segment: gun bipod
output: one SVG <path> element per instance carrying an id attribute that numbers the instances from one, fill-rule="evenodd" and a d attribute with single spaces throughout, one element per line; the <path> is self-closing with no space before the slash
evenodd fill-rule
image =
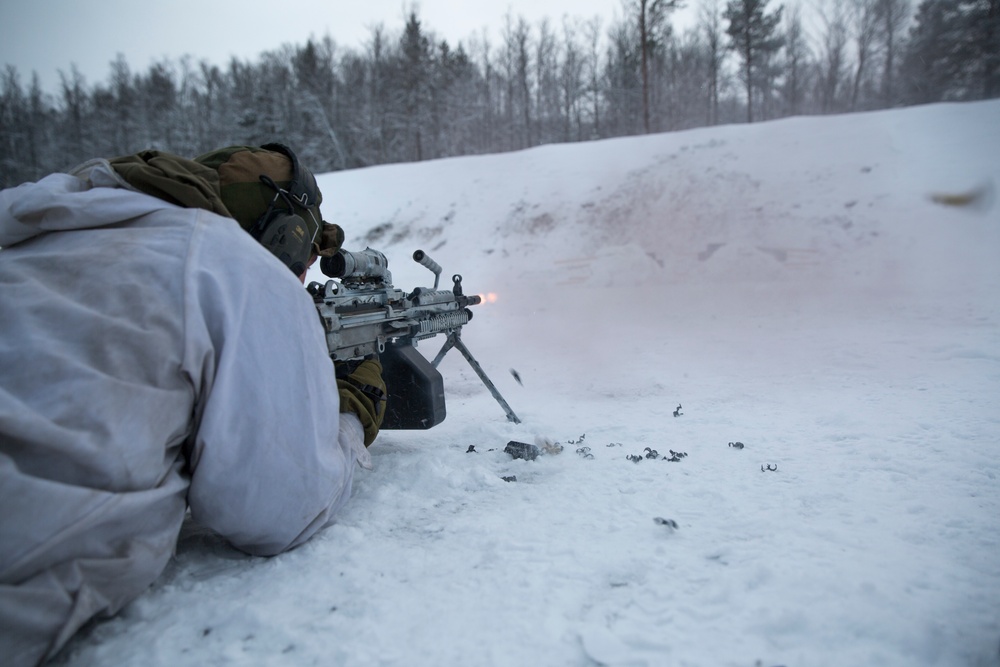
<path id="1" fill-rule="evenodd" d="M 432 366 L 436 368 L 450 349 L 456 348 L 465 358 L 495 399 L 505 411 L 508 420 L 516 424 L 522 423 L 497 389 L 465 344 L 461 340 L 459 330 L 449 333 L 444 344 L 432 362 Z"/>

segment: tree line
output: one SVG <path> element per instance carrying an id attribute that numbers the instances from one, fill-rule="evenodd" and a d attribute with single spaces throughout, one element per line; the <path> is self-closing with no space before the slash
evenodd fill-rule
<path id="1" fill-rule="evenodd" d="M 8 187 L 68 168 L 91 157 L 124 155 L 149 148 L 193 156 L 223 145 L 286 142 L 317 173 L 388 163 L 515 150 L 553 142 L 571 142 L 806 114 L 840 113 L 950 100 L 976 100 L 1000 96 L 1000 0 L 922 0 L 914 9 L 908 0 L 820 0 L 810 11 L 816 22 L 807 27 L 800 4 L 774 5 L 772 0 L 700 0 L 696 24 L 679 33 L 670 21 L 681 0 L 622 0 L 623 16 L 605 25 L 600 18 L 529 22 L 507 13 L 496 44 L 484 33 L 454 47 L 438 39 L 413 10 L 399 32 L 376 25 L 362 49 L 341 49 L 329 37 L 262 53 L 254 63 L 233 58 L 224 68 L 188 57 L 155 63 L 144 72 L 134 72 L 122 55 L 111 63 L 107 81 L 90 85 L 74 66 L 61 74 L 57 93 L 42 92 L 36 72 L 26 85 L 15 68 L 7 65 L 0 78 L 0 187 Z"/>

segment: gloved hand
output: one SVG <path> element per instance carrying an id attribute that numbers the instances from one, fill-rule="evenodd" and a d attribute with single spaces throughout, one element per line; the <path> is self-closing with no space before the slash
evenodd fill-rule
<path id="1" fill-rule="evenodd" d="M 382 367 L 378 359 L 366 359 L 360 363 L 352 362 L 339 362 L 335 363 L 340 402 L 340 412 L 356 412 L 364 429 L 364 443 L 366 447 L 372 443 L 377 435 L 384 417 L 387 397 L 386 386 L 382 378 Z"/>

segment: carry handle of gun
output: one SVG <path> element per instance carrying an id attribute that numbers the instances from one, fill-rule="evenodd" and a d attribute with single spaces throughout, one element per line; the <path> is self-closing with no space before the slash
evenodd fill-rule
<path id="1" fill-rule="evenodd" d="M 422 250 L 418 249 L 413 254 L 414 261 L 429 269 L 435 275 L 434 289 L 438 288 L 440 276 L 442 268 Z"/>

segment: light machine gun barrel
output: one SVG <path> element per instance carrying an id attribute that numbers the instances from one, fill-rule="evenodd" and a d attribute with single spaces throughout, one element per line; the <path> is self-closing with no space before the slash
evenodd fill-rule
<path id="1" fill-rule="evenodd" d="M 336 362 L 349 362 L 375 356 L 381 361 L 388 394 L 382 429 L 427 429 L 439 423 L 446 417 L 443 379 L 437 367 L 449 349 L 457 348 L 506 412 L 508 420 L 516 423 L 520 421 L 460 338 L 461 328 L 473 318 L 469 307 L 481 303 L 479 295 L 464 295 L 461 275 L 454 274 L 452 290 L 438 289 L 441 267 L 421 250 L 415 251 L 412 258 L 435 274 L 434 288 L 418 287 L 408 294 L 394 287 L 384 253 L 368 248 L 362 252 L 341 251 L 321 260 L 321 271 L 332 279 L 323 284 L 314 281 L 308 287 L 323 323 L 330 357 Z M 429 361 L 415 349 L 418 341 L 440 335 L 446 335 L 445 343 L 433 361 Z"/>

